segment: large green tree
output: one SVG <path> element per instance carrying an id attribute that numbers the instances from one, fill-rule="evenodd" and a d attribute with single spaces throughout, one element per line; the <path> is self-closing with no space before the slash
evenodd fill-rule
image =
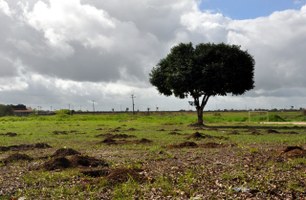
<path id="1" fill-rule="evenodd" d="M 150 74 L 150 81 L 152 85 L 156 86 L 159 92 L 167 96 L 173 95 L 179 98 L 186 98 L 190 95 L 194 100 L 193 104 L 196 108 L 198 118 L 197 125 L 203 125 L 203 110 L 210 97 L 218 95 L 225 96 L 229 94 L 236 95 L 241 95 L 254 87 L 254 68 L 255 62 L 252 56 L 246 51 L 241 50 L 240 46 L 224 44 L 202 43 L 194 47 L 191 43 L 181 43 L 172 48 L 170 52 L 165 58 L 161 59 L 157 66 L 153 68 Z"/>

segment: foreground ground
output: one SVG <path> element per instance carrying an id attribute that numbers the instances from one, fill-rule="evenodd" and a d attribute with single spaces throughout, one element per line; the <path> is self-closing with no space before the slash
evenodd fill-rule
<path id="1" fill-rule="evenodd" d="M 125 114 L 116 115 L 66 116 L 15 118 L 0 118 L 0 199 L 306 199 L 306 127 L 286 124 L 276 125 L 266 125 L 255 122 L 248 122 L 239 114 L 213 114 L 207 121 L 209 126 L 205 128 L 189 126 L 194 119 L 194 115 L 183 113 L 136 116 Z"/>

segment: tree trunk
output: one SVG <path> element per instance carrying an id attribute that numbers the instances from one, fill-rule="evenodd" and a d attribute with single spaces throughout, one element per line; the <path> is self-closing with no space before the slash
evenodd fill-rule
<path id="1" fill-rule="evenodd" d="M 202 100 L 200 104 L 200 98 L 198 96 L 194 96 L 194 102 L 197 112 L 198 121 L 197 121 L 196 125 L 199 126 L 206 126 L 204 125 L 203 116 L 203 112 L 204 108 L 207 103 L 208 100 L 210 96 L 208 95 L 204 95 Z"/>
<path id="2" fill-rule="evenodd" d="M 198 107 L 197 110 L 197 114 L 198 120 L 197 125 L 202 126 L 204 126 L 203 115 L 203 111 L 201 107 Z"/>

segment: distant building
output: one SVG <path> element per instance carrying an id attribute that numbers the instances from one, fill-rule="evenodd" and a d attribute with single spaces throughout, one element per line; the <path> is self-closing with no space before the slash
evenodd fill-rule
<path id="1" fill-rule="evenodd" d="M 32 108 L 28 108 L 24 105 L 23 104 L 20 104 L 16 105 L 11 105 L 11 106 L 13 110 L 14 115 L 17 116 L 27 116 L 33 113 L 34 111 L 33 112 Z"/>

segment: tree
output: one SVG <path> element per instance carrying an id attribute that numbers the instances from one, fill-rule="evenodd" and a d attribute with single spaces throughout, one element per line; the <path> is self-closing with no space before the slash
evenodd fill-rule
<path id="1" fill-rule="evenodd" d="M 157 66 L 153 68 L 150 74 L 150 81 L 152 85 L 156 86 L 158 91 L 162 94 L 168 96 L 174 95 L 179 98 L 186 98 L 190 96 L 194 99 L 193 103 L 196 107 L 198 119 L 197 124 L 199 125 L 203 125 L 203 110 L 210 97 L 218 95 L 221 96 L 225 96 L 231 93 L 233 95 L 242 95 L 247 91 L 254 88 L 254 83 L 253 79 L 254 75 L 254 68 L 255 62 L 252 56 L 246 51 L 241 50 L 239 45 L 230 45 L 222 43 L 218 44 L 208 43 L 204 44 L 202 43 L 194 47 L 193 47 L 192 43 L 181 43 L 178 45 L 173 47 L 170 52 L 165 58 L 161 59 Z"/>

